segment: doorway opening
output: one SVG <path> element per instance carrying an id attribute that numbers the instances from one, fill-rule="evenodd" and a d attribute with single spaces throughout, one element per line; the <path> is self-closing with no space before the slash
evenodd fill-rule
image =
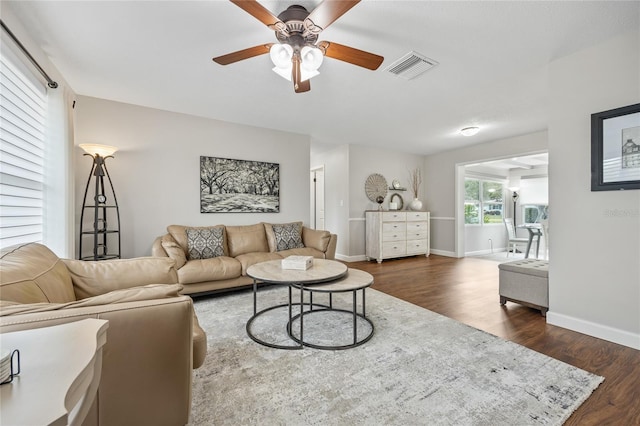
<path id="1" fill-rule="evenodd" d="M 548 152 L 537 152 L 502 158 L 484 160 L 480 162 L 456 164 L 456 257 L 477 256 L 501 255 L 505 256 L 508 249 L 506 225 L 503 221 L 508 220 L 521 235 L 515 235 L 523 238 L 528 237 L 528 229 L 520 229 L 547 219 L 548 203 Z M 546 251 L 546 239 L 542 242 Z"/>

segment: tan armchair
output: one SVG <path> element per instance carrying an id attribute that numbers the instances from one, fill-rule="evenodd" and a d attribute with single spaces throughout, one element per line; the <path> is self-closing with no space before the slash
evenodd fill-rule
<path id="1" fill-rule="evenodd" d="M 103 354 L 102 376 L 94 403 L 85 420 L 84 425 L 182 425 L 188 422 L 191 399 L 192 369 L 202 365 L 206 351 L 206 335 L 199 326 L 189 297 L 178 295 L 181 289 L 172 260 L 168 258 L 142 258 L 92 262 L 61 259 L 43 245 L 34 243 L 6 248 L 0 254 L 0 333 L 44 327 L 89 318 L 107 319 L 109 323 Z"/>

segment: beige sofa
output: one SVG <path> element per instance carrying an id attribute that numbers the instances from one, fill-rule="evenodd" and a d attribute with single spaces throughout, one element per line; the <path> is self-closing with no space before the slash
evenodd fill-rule
<path id="1" fill-rule="evenodd" d="M 301 221 L 283 224 L 260 223 L 251 225 L 233 226 L 192 227 L 173 225 L 167 227 L 168 233 L 156 239 L 153 244 L 152 251 L 153 256 L 170 257 L 176 261 L 178 280 L 183 286 L 182 294 L 199 295 L 246 286 L 252 284 L 252 279 L 246 275 L 247 268 L 255 263 L 272 260 L 277 260 L 292 255 L 304 255 L 327 259 L 334 259 L 337 240 L 337 236 L 327 231 L 314 230 L 303 226 Z"/>
<path id="2" fill-rule="evenodd" d="M 108 319 L 107 340 L 103 350 L 102 375 L 95 399 L 83 425 L 172 425 L 183 425 L 188 422 L 191 395 L 192 369 L 202 365 L 206 351 L 206 335 L 199 326 L 189 297 L 181 295 L 173 260 L 152 257 L 94 262 L 60 259 L 46 247 L 40 244 L 33 243 L 5 248 L 0 253 L 0 333 L 46 327 L 91 318 Z M 22 369 L 26 371 L 29 367 L 23 364 Z"/>

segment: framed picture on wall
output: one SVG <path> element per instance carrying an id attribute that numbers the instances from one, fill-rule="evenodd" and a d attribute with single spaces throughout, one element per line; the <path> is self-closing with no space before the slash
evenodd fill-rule
<path id="1" fill-rule="evenodd" d="M 266 162 L 200 156 L 200 213 L 278 213 L 280 208 L 279 195 L 279 164 Z"/>
<path id="2" fill-rule="evenodd" d="M 640 189 L 640 103 L 597 113 L 591 115 L 591 191 L 599 191 Z"/>

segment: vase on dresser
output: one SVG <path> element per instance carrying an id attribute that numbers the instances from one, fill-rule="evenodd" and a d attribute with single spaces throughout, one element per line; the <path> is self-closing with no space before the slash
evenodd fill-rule
<path id="1" fill-rule="evenodd" d="M 414 198 L 409 204 L 409 209 L 414 211 L 418 211 L 422 210 L 423 205 L 422 201 L 417 198 Z"/>

